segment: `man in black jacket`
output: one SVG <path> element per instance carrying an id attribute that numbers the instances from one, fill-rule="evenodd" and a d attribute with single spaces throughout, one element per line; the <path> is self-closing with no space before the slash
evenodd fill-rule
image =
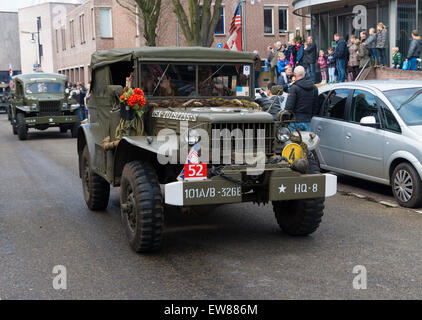
<path id="1" fill-rule="evenodd" d="M 334 53 L 334 57 L 336 60 L 336 67 L 338 75 L 338 79 L 337 77 L 338 82 L 344 82 L 346 77 L 346 66 L 348 55 L 348 49 L 346 43 L 342 37 L 338 34 L 334 34 L 334 40 L 336 41 L 336 45 Z"/>
<path id="2" fill-rule="evenodd" d="M 314 83 L 316 82 L 315 69 L 315 65 L 317 61 L 317 49 L 316 45 L 313 41 L 313 40 L 312 36 L 309 36 L 304 50 L 304 64 L 306 67 L 306 72 Z"/>
<path id="3" fill-rule="evenodd" d="M 294 74 L 295 80 L 289 90 L 289 95 L 286 102 L 286 110 L 292 111 L 296 117 L 296 125 L 299 130 L 306 131 L 311 131 L 310 124 L 311 119 L 318 111 L 318 89 L 312 81 L 312 80 L 306 77 L 305 69 L 301 66 L 294 68 Z"/>
<path id="4" fill-rule="evenodd" d="M 420 56 L 422 52 L 422 40 L 419 34 L 418 30 L 413 30 L 412 33 L 412 40 L 409 47 L 407 58 L 408 61 L 409 59 L 410 66 L 410 70 L 417 70 L 417 60 Z"/>

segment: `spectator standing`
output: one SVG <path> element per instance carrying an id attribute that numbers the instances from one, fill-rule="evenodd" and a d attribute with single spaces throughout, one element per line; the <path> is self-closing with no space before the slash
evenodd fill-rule
<path id="1" fill-rule="evenodd" d="M 327 64 L 329 76 L 329 83 L 334 83 L 335 81 L 336 64 L 336 60 L 334 57 L 334 51 L 332 47 L 328 48 Z"/>
<path id="2" fill-rule="evenodd" d="M 278 54 L 279 51 L 280 53 L 281 47 L 281 43 L 280 41 L 276 41 L 278 42 L 274 43 L 274 55 L 271 61 L 271 82 L 275 82 L 274 81 L 277 71 Z"/>
<path id="3" fill-rule="evenodd" d="M 338 34 L 334 34 L 334 40 L 336 41 L 336 45 L 334 53 L 334 57 L 336 60 L 336 68 L 338 75 L 338 82 L 343 82 L 345 81 L 346 73 L 346 63 L 348 56 L 348 52 L 345 40 Z"/>
<path id="4" fill-rule="evenodd" d="M 377 55 L 379 58 L 379 64 L 385 66 L 386 66 L 387 62 L 386 55 L 387 32 L 387 29 L 385 25 L 381 22 L 380 21 L 377 25 L 377 34 L 376 43 Z"/>
<path id="5" fill-rule="evenodd" d="M 324 51 L 325 50 L 320 50 L 319 53 L 319 57 L 317 62 L 319 66 L 321 75 L 322 82 L 321 80 L 322 85 L 327 83 L 327 57 Z"/>
<path id="6" fill-rule="evenodd" d="M 79 83 L 79 81 L 77 85 L 77 89 L 79 92 L 79 103 L 83 112 L 83 117 L 84 119 L 87 118 L 87 111 L 85 105 L 85 99 L 87 92 L 87 90 L 83 83 Z"/>
<path id="7" fill-rule="evenodd" d="M 351 42 L 349 46 L 348 47 L 349 53 L 349 57 L 348 66 L 352 75 L 352 81 L 355 80 L 359 73 L 359 65 L 360 65 L 358 57 L 358 52 L 360 41 L 354 36 L 355 37 L 351 37 Z"/>
<path id="8" fill-rule="evenodd" d="M 259 78 L 261 71 L 262 61 L 260 55 L 259 57 L 259 53 L 256 49 L 254 52 L 256 56 L 255 57 L 254 69 L 255 71 L 255 88 L 258 88 L 259 86 Z"/>
<path id="9" fill-rule="evenodd" d="M 366 43 L 367 46 L 370 52 L 371 62 L 372 60 L 372 65 L 375 66 L 377 65 L 377 51 L 376 47 L 377 43 L 377 35 L 374 28 L 370 28 L 369 31 L 369 36 L 365 43 Z"/>
<path id="10" fill-rule="evenodd" d="M 308 36 L 307 43 L 305 48 L 304 49 L 304 63 L 306 66 L 306 72 L 314 83 L 316 82 L 315 67 L 318 58 L 316 45 L 313 40 L 312 36 Z"/>
<path id="11" fill-rule="evenodd" d="M 289 51 L 290 55 L 291 56 L 287 57 L 292 68 L 294 68 L 296 64 L 297 52 L 297 43 L 295 39 L 293 39 L 290 45 L 287 50 Z"/>
<path id="12" fill-rule="evenodd" d="M 266 61 L 265 62 L 265 71 L 268 72 L 270 71 L 270 67 L 272 59 L 273 59 L 274 53 L 274 48 L 270 46 L 267 48 L 268 54 L 268 56 Z"/>
<path id="13" fill-rule="evenodd" d="M 365 42 L 356 42 L 359 43 L 358 50 L 359 67 L 359 71 L 361 71 L 363 67 L 364 68 L 366 63 L 370 60 L 369 52 L 369 48 L 366 46 Z"/>
<path id="14" fill-rule="evenodd" d="M 287 66 L 289 65 L 289 61 L 286 58 L 283 52 L 279 52 L 278 54 L 277 73 L 277 84 L 283 86 L 284 86 L 284 84 L 288 83 L 287 78 L 285 71 Z"/>
<path id="15" fill-rule="evenodd" d="M 420 36 L 418 30 L 413 30 L 412 33 L 412 39 L 407 56 L 407 60 L 409 61 L 410 65 L 410 70 L 417 70 L 417 60 L 420 56 L 422 52 L 422 41 Z"/>
<path id="16" fill-rule="evenodd" d="M 294 74 L 295 80 L 292 84 L 289 91 L 289 95 L 286 102 L 286 110 L 292 111 L 296 117 L 296 126 L 299 130 L 306 131 L 311 131 L 310 124 L 312 117 L 317 114 L 319 105 L 318 102 L 318 89 L 310 78 L 306 77 L 305 69 L 301 66 L 295 67 Z M 294 128 L 294 123 L 290 125 Z"/>
<path id="17" fill-rule="evenodd" d="M 364 30 L 365 31 L 361 31 L 360 34 L 360 39 L 361 43 L 365 42 L 367 39 L 367 32 Z"/>
<path id="18" fill-rule="evenodd" d="M 296 48 L 297 53 L 296 58 L 296 66 L 303 66 L 304 48 L 304 46 L 301 40 L 299 40 L 297 45 Z"/>
<path id="19" fill-rule="evenodd" d="M 399 49 L 398 47 L 394 47 L 393 49 L 392 47 L 392 67 L 396 69 L 401 69 L 402 67 L 403 61 L 401 53 L 400 54 Z"/>

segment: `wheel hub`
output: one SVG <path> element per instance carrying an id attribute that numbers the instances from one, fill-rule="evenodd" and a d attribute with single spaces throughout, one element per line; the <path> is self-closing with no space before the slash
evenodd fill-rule
<path id="1" fill-rule="evenodd" d="M 133 192 L 129 189 L 128 192 L 126 203 L 122 205 L 122 210 L 125 214 L 128 222 L 128 225 L 132 232 L 135 232 L 137 223 L 135 205 L 135 198 Z"/>
<path id="2" fill-rule="evenodd" d="M 404 170 L 399 170 L 396 175 L 394 181 L 394 190 L 396 194 L 400 201 L 404 202 L 408 202 L 411 198 L 413 194 L 414 190 L 412 177 L 411 177 L 410 173 Z"/>

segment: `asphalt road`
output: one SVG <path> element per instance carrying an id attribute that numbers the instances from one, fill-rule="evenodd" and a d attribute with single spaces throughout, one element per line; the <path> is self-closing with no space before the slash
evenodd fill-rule
<path id="1" fill-rule="evenodd" d="M 162 250 L 156 254 L 138 255 L 130 250 L 120 222 L 118 189 L 113 190 L 107 212 L 92 213 L 86 208 L 77 171 L 76 141 L 54 129 L 43 132 L 32 131 L 28 141 L 20 141 L 14 136 L 5 115 L 0 115 L 0 299 L 335 299 L 422 299 L 422 214 L 399 208 L 388 208 L 376 203 L 348 196 L 338 195 L 326 201 L 326 211 L 320 228 L 311 237 L 293 238 L 282 233 L 278 228 L 270 206 L 260 207 L 251 204 L 229 205 L 220 207 L 207 217 L 170 215 L 166 217 L 165 233 Z M 367 270 L 367 290 L 357 290 L 352 288 L 353 267 L 362 264 Z M 56 264 L 67 267 L 67 289 L 58 291 L 53 288 L 53 268 Z"/>

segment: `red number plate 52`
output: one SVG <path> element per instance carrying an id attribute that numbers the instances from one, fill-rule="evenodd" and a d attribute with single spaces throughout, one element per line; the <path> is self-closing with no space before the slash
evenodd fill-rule
<path id="1" fill-rule="evenodd" d="M 207 178 L 207 164 L 201 163 L 197 164 L 193 164 L 189 163 L 184 165 L 185 176 L 184 180 L 203 180 Z"/>

